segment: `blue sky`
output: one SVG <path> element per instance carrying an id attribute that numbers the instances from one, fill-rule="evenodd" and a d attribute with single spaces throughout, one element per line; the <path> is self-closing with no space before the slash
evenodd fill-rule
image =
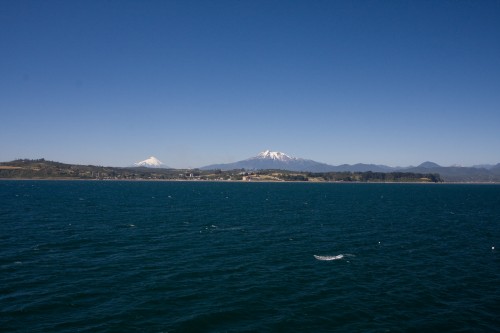
<path id="1" fill-rule="evenodd" d="M 429 159 L 442 165 L 500 163 L 500 1 L 75 1 L 7 1 L 0 2 L 0 162 L 19 158 L 43 158 L 72 163 L 125 166 L 153 155 L 171 167 L 197 167 L 213 163 L 241 160 L 268 149 L 332 164 L 363 162 L 392 165 L 415 165 Z"/>

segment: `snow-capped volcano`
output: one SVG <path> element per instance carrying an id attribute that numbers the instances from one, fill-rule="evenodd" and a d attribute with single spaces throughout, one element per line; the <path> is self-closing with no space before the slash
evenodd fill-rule
<path id="1" fill-rule="evenodd" d="M 256 156 L 237 162 L 225 164 L 216 164 L 203 167 L 200 169 L 209 170 L 219 169 L 223 170 L 242 169 L 253 170 L 274 169 L 279 170 L 302 171 L 322 171 L 327 170 L 332 166 L 310 160 L 292 157 L 284 153 L 266 150 Z"/>
<path id="2" fill-rule="evenodd" d="M 135 163 L 134 162 L 134 166 L 139 167 L 158 168 L 167 168 L 164 164 L 155 157 L 153 156 L 151 156 L 151 157 L 145 160 Z"/>
<path id="3" fill-rule="evenodd" d="M 252 159 L 268 159 L 286 162 L 289 161 L 293 160 L 297 160 L 297 158 L 290 157 L 290 156 L 284 153 L 280 152 L 275 152 L 268 150 L 267 150 L 260 153 L 255 157 L 251 158 Z"/>

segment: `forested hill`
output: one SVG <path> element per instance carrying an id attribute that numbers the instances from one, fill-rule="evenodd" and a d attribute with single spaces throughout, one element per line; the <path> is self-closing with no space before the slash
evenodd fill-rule
<path id="1" fill-rule="evenodd" d="M 246 181 L 298 181 L 321 182 L 442 182 L 441 176 L 435 173 L 391 172 L 333 172 L 319 173 L 278 170 L 262 170 L 251 172 L 240 169 L 227 171 L 217 170 L 182 169 L 153 169 L 141 167 L 122 168 L 87 165 L 80 165 L 68 164 L 41 159 L 35 160 L 22 159 L 13 161 L 0 163 L 0 179 L 49 179 L 128 180 L 223 180 Z"/>

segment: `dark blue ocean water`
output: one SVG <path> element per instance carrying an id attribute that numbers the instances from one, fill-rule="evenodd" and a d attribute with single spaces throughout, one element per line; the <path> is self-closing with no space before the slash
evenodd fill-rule
<path id="1" fill-rule="evenodd" d="M 500 185 L 240 183 L 55 181 L 0 181 L 0 331 L 5 332 L 490 332 L 500 332 Z M 331 256 L 337 260 L 318 260 L 314 256 Z"/>

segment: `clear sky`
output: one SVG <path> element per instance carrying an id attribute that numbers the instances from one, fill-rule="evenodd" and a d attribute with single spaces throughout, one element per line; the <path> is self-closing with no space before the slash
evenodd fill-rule
<path id="1" fill-rule="evenodd" d="M 20 158 L 42 158 L 72 163 L 126 166 L 153 155 L 171 167 L 195 167 L 244 159 L 266 149 L 281 151 L 290 155 L 332 164 L 373 163 L 395 166 L 417 165 L 428 159 L 442 165 L 500 163 L 500 1 L 234 1 L 89 1 L 44 1 L 2 0 L 0 4 L 0 162 Z"/>

